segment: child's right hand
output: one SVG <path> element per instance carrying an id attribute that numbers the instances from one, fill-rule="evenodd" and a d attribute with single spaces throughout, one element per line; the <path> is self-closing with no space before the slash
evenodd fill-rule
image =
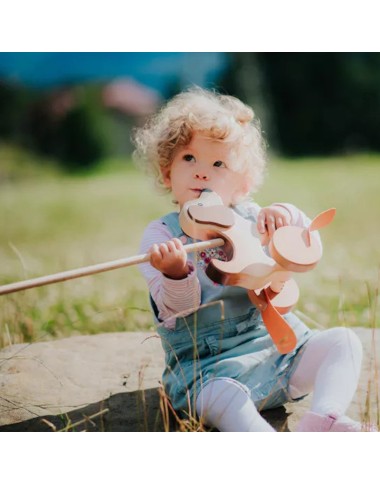
<path id="1" fill-rule="evenodd" d="M 164 243 L 153 245 L 148 252 L 150 255 L 150 264 L 166 276 L 172 279 L 184 279 L 189 273 L 189 266 L 187 262 L 187 254 L 181 241 L 174 237 L 173 239 Z"/>

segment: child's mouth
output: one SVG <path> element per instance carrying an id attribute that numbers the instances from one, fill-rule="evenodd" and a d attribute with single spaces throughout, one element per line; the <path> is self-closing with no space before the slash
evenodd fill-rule
<path id="1" fill-rule="evenodd" d="M 189 189 L 197 195 L 200 196 L 201 194 L 205 189 L 202 189 L 197 188 L 193 189 Z"/>

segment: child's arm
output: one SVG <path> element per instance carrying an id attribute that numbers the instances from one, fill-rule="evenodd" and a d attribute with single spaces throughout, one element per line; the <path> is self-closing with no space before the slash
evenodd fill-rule
<path id="1" fill-rule="evenodd" d="M 140 249 L 142 254 L 151 252 L 153 266 L 149 263 L 140 264 L 140 269 L 147 282 L 150 293 L 159 311 L 159 319 L 163 321 L 166 327 L 173 327 L 175 323 L 175 315 L 180 313 L 183 317 L 195 311 L 200 306 L 201 295 L 200 284 L 191 262 L 187 260 L 187 255 L 182 253 L 182 243 L 168 243 L 172 237 L 171 233 L 161 221 L 157 220 L 149 224 L 144 233 Z M 170 249 L 174 250 L 171 255 Z M 173 260 L 175 263 L 172 267 Z M 174 265 L 175 271 L 172 270 Z"/>

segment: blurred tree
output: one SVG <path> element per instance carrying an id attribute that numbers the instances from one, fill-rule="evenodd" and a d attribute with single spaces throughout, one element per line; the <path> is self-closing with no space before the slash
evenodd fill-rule
<path id="1" fill-rule="evenodd" d="M 51 92 L 41 98 L 39 102 L 35 104 L 29 115 L 29 130 L 33 140 L 33 144 L 41 153 L 51 156 L 56 157 L 64 168 L 70 171 L 79 171 L 94 166 L 109 153 L 108 119 L 101 102 L 101 88 L 96 85 L 82 85 Z"/>
<path id="2" fill-rule="evenodd" d="M 25 114 L 35 99 L 31 90 L 16 84 L 11 84 L 0 80 L 0 141 L 12 141 L 16 143 L 25 143 L 27 138 L 25 126 Z"/>
<path id="3" fill-rule="evenodd" d="M 227 56 L 229 68 L 224 71 L 220 80 L 220 91 L 240 98 L 254 109 L 255 115 L 260 121 L 264 133 L 268 143 L 272 146 L 276 146 L 277 133 L 276 132 L 276 125 L 272 118 L 272 107 L 271 92 L 266 88 L 263 71 L 258 54 L 254 53 L 229 53 Z"/>
<path id="4" fill-rule="evenodd" d="M 102 85 L 85 85 L 66 87 L 50 91 L 34 90 L 15 84 L 9 84 L 2 82 L 0 86 L 0 141 L 10 142 L 28 148 L 36 153 L 55 158 L 65 170 L 74 171 L 86 169 L 94 166 L 105 156 L 110 153 L 110 116 L 102 103 L 101 95 Z M 40 161 L 46 161 L 45 157 Z"/>
<path id="5" fill-rule="evenodd" d="M 242 98 L 256 109 L 268 134 L 271 144 L 277 146 L 284 154 L 293 156 L 338 153 L 361 150 L 380 150 L 380 139 L 377 134 L 380 121 L 380 54 L 376 53 L 238 53 L 230 55 L 230 68 L 222 83 L 227 91 Z"/>
<path id="6" fill-rule="evenodd" d="M 322 155 L 359 151 L 380 151 L 380 139 L 378 129 L 380 122 L 380 53 L 228 53 L 227 59 L 228 66 L 223 75 L 214 85 L 222 92 L 237 96 L 253 107 L 271 148 L 289 156 Z M 74 85 L 47 90 L 34 90 L 18 84 L 6 83 L 0 80 L 0 141 L 9 141 L 56 159 L 68 170 L 83 170 L 93 166 L 106 155 L 128 154 L 132 148 L 129 142 L 129 133 L 134 125 L 141 122 L 150 111 L 157 108 L 161 100 L 145 90 L 143 86 L 134 86 L 132 82 L 112 83 L 109 87 L 99 84 Z M 183 88 L 183 78 L 174 75 L 165 95 L 173 95 Z"/>

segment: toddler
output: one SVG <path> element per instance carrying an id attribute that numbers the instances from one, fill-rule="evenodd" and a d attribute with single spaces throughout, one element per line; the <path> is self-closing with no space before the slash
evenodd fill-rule
<path id="1" fill-rule="evenodd" d="M 206 189 L 216 192 L 226 205 L 244 217 L 255 222 L 259 232 L 270 237 L 277 228 L 286 225 L 308 226 L 311 220 L 291 203 L 275 203 L 262 209 L 248 197 L 262 182 L 266 164 L 265 145 L 252 109 L 236 98 L 196 87 L 177 95 L 143 126 L 135 131 L 136 154 L 156 178 L 158 186 L 171 194 L 178 209 L 148 224 L 142 239 L 141 252 L 150 254 L 150 262 L 140 266 L 148 285 L 152 309 L 165 354 L 164 387 L 174 409 L 188 416 L 198 416 L 204 423 L 221 431 L 275 431 L 259 412 L 301 399 L 313 390 L 311 408 L 298 423 L 297 431 L 362 431 L 362 425 L 344 415 L 356 391 L 361 366 L 362 348 L 359 339 L 351 330 L 342 327 L 313 332 L 291 312 L 283 316 L 297 335 L 297 347 L 286 355 L 279 354 L 263 323 L 259 310 L 254 307 L 243 287 L 217 285 L 206 276 L 205 270 L 211 258 L 227 259 L 222 247 L 187 256 L 183 244 L 189 241 L 179 225 L 178 212 L 187 201 L 195 199 Z M 220 315 L 222 301 L 224 316 Z"/>

